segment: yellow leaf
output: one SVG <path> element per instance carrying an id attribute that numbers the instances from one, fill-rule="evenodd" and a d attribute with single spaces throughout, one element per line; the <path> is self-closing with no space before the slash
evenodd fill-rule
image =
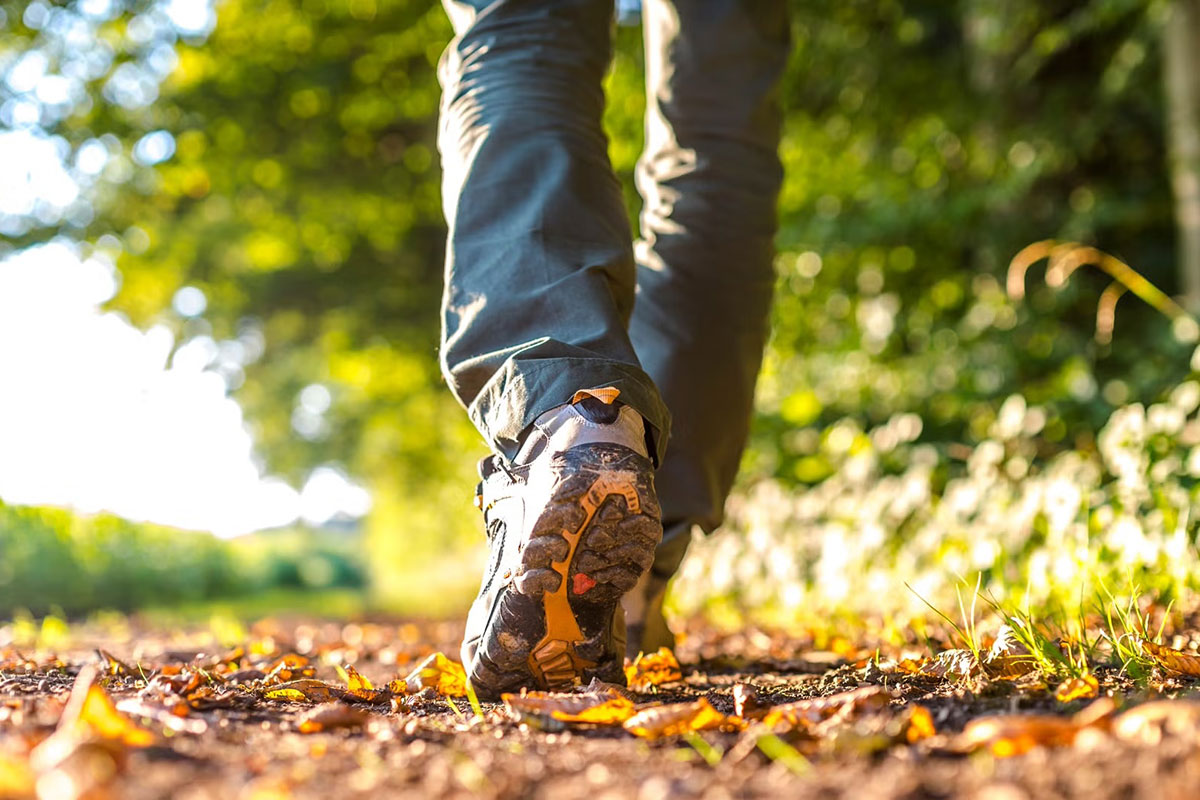
<path id="1" fill-rule="evenodd" d="M 701 698 L 695 702 L 674 704 L 649 708 L 635 714 L 624 722 L 623 727 L 634 735 L 651 740 L 689 732 L 713 729 L 734 722 L 711 706 L 706 698 Z"/>
<path id="2" fill-rule="evenodd" d="M 1162 666 L 1171 671 L 1181 674 L 1194 677 L 1200 677 L 1200 656 L 1175 649 L 1159 645 L 1143 639 L 1141 643 L 1142 648 Z"/>
<path id="3" fill-rule="evenodd" d="M 910 744 L 935 736 L 937 732 L 931 714 L 927 708 L 921 705 L 913 705 L 910 710 L 905 731 L 905 738 Z"/>
<path id="4" fill-rule="evenodd" d="M 427 688 L 432 688 L 440 695 L 452 697 L 463 697 L 467 696 L 465 671 L 461 665 L 452 661 L 439 651 L 430 655 L 417 666 L 404 680 L 408 693 L 419 692 Z"/>
<path id="5" fill-rule="evenodd" d="M 333 686 L 316 679 L 305 678 L 276 685 L 267 690 L 264 696 L 270 699 L 276 699 L 296 701 L 305 701 L 321 703 L 328 702 L 338 699 L 346 692 L 339 687 Z"/>
<path id="6" fill-rule="evenodd" d="M 1096 678 L 1089 674 L 1081 677 L 1072 678 L 1065 681 L 1056 689 L 1055 696 L 1058 701 L 1065 703 L 1078 699 L 1088 699 L 1096 697 L 1098 693 L 1098 683 Z"/>
<path id="7" fill-rule="evenodd" d="M 353 666 L 348 665 L 345 669 L 347 684 L 348 689 L 353 692 L 361 690 L 371 690 L 374 688 L 370 681 L 358 673 Z"/>
<path id="8" fill-rule="evenodd" d="M 682 679 L 681 667 L 672 651 L 666 647 L 662 647 L 656 653 L 639 655 L 633 662 L 625 667 L 626 678 L 629 688 L 634 691 L 643 692 L 649 691 L 655 686 Z"/>
<path id="9" fill-rule="evenodd" d="M 603 725 L 620 725 L 635 714 L 634 703 L 615 689 L 582 693 L 529 692 L 521 694 L 505 694 L 501 698 L 509 709 L 520 714 L 530 714 L 548 716 L 559 721 Z"/>
<path id="10" fill-rule="evenodd" d="M 395 679 L 387 683 L 386 689 L 394 694 L 407 694 L 407 682 L 403 679 Z"/>
<path id="11" fill-rule="evenodd" d="M 84 694 L 76 712 L 73 708 L 76 704 L 76 694 L 81 688 L 78 680 L 59 725 L 61 729 L 65 724 L 71 726 L 75 733 L 84 735 L 92 733 L 106 739 L 118 740 L 129 746 L 144 747 L 152 743 L 154 738 L 150 732 L 139 727 L 117 711 L 105 692 L 100 686 L 90 683 L 83 688 Z M 73 721 L 68 721 L 73 714 Z"/>
<path id="12" fill-rule="evenodd" d="M 0 753 L 0 798 L 11 798 L 33 796 L 35 780 L 33 771 L 25 761 Z"/>

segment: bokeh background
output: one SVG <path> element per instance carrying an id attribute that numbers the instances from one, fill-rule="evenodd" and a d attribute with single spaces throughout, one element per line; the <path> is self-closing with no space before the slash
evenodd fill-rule
<path id="1" fill-rule="evenodd" d="M 451 34 L 440 6 L 419 0 L 0 0 L 0 614 L 68 615 L 234 599 L 299 608 L 454 613 L 471 597 L 483 559 L 471 493 L 481 444 L 437 374 L 437 312 L 444 238 L 434 137 L 439 95 L 435 65 Z M 785 622 L 819 610 L 900 610 L 951 593 L 960 580 L 1044 598 L 1080 593 L 1082 583 L 1120 580 L 1177 595 L 1194 586 L 1200 464 L 1195 321 L 1124 295 L 1110 336 L 1096 333 L 1097 308 L 1120 297 L 1109 275 L 1083 267 L 1063 282 L 1034 265 L 1022 299 L 1006 292 L 1010 259 L 1032 241 L 1077 240 L 1115 254 L 1193 313 L 1200 300 L 1200 209 L 1186 204 L 1200 189 L 1200 5 L 1194 0 L 798 0 L 792 4 L 795 46 L 786 76 L 777 298 L 751 442 L 725 531 L 696 544 L 673 590 L 673 612 L 760 613 Z M 643 100 L 640 28 L 620 27 L 607 87 L 610 152 L 634 219 L 639 203 L 631 178 L 641 148 Z"/>

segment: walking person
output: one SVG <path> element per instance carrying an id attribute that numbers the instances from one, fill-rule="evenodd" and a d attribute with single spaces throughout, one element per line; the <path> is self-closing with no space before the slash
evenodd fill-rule
<path id="1" fill-rule="evenodd" d="M 603 78 L 611 60 L 613 0 L 444 0 L 456 34 L 439 65 L 443 92 L 439 132 L 448 238 L 443 305 L 442 367 L 448 384 L 494 452 L 482 462 L 477 497 L 492 553 L 469 617 L 462 652 L 467 674 L 484 697 L 522 688 L 559 688 L 595 678 L 622 683 L 624 656 L 671 643 L 660 605 L 667 581 L 680 563 L 695 525 L 709 532 L 719 524 L 746 440 L 774 280 L 775 204 L 783 175 L 777 153 L 780 126 L 779 83 L 789 48 L 785 0 L 645 0 L 643 11 L 647 99 L 645 149 L 635 176 L 644 203 L 635 244 L 602 131 Z"/>

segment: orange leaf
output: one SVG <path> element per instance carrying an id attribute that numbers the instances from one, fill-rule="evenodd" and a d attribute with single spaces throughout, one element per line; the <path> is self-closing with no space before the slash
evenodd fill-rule
<path id="1" fill-rule="evenodd" d="M 452 697 L 465 697 L 467 693 L 465 672 L 461 664 L 452 661 L 439 651 L 425 658 L 404 680 L 408 693 L 416 693 L 431 687 L 440 695 Z"/>
<path id="2" fill-rule="evenodd" d="M 1089 674 L 1081 677 L 1072 678 L 1065 681 L 1056 689 L 1055 696 L 1058 701 L 1065 703 L 1078 699 L 1089 699 L 1098 696 L 1098 683 L 1096 678 Z"/>
<path id="3" fill-rule="evenodd" d="M 299 730 L 303 733 L 314 733 L 339 728 L 349 728 L 362 727 L 370 717 L 368 713 L 341 703 L 331 703 L 318 706 L 306 712 L 300 719 Z"/>
<path id="4" fill-rule="evenodd" d="M 625 667 L 626 678 L 629 688 L 634 691 L 646 692 L 659 685 L 682 679 L 681 667 L 672 651 L 666 647 L 662 647 L 656 653 L 639 655 L 633 662 Z"/>
<path id="5" fill-rule="evenodd" d="M 931 714 L 927 708 L 921 705 L 913 705 L 910 710 L 905 731 L 905 737 L 909 744 L 935 736 L 937 732 Z"/>
<path id="6" fill-rule="evenodd" d="M 1023 754 L 1038 746 L 1055 747 L 1071 745 L 1082 726 L 1071 720 L 1047 715 L 1000 715 L 973 720 L 967 724 L 959 740 L 969 749 L 988 748 L 996 757 L 1009 757 Z"/>
<path id="7" fill-rule="evenodd" d="M 651 740 L 696 731 L 713 729 L 725 724 L 736 723 L 712 707 L 705 697 L 694 702 L 674 704 L 649 708 L 635 714 L 624 722 L 623 727 L 634 735 Z"/>
<path id="8" fill-rule="evenodd" d="M 1193 677 L 1200 677 L 1200 656 L 1156 644 L 1144 639 L 1140 641 L 1142 648 L 1161 665 L 1168 670 L 1181 674 Z"/>

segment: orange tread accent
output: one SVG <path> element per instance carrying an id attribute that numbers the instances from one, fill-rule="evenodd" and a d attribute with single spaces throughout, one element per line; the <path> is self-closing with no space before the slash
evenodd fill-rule
<path id="1" fill-rule="evenodd" d="M 556 591 L 543 593 L 546 634 L 531 650 L 529 658 L 531 670 L 547 688 L 568 685 L 579 675 L 583 668 L 596 665 L 579 657 L 575 652 L 575 645 L 584 638 L 569 603 L 567 578 L 570 566 L 582 535 L 607 497 L 614 494 L 624 496 L 629 513 L 641 513 L 641 504 L 636 488 L 636 474 L 629 471 L 621 471 L 599 476 L 579 502 L 585 513 L 585 518 L 573 533 L 563 528 L 561 534 L 568 543 L 568 551 L 563 559 L 550 565 L 562 578 Z"/>

